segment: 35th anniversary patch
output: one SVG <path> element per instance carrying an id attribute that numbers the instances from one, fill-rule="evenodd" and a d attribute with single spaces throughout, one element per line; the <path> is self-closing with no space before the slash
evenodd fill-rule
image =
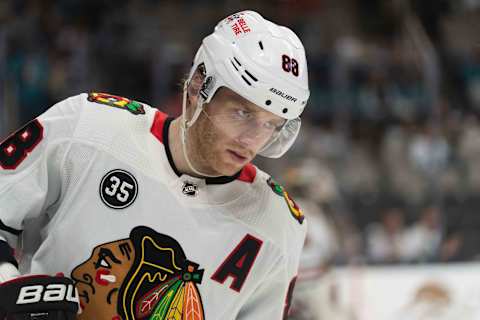
<path id="1" fill-rule="evenodd" d="M 101 181 L 99 191 L 102 201 L 109 207 L 115 209 L 123 209 L 131 205 L 136 199 L 138 192 L 138 185 L 134 176 L 130 173 L 121 169 L 114 169 L 106 174 Z"/>

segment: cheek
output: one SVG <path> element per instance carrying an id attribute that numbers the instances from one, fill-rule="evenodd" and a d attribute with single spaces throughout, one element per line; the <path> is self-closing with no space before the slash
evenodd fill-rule
<path id="1" fill-rule="evenodd" d="M 199 124 L 195 133 L 195 139 L 198 147 L 200 145 L 199 151 L 205 158 L 209 158 L 213 155 L 213 151 L 218 149 L 223 143 L 222 136 L 213 126 L 209 124 L 207 119 L 203 119 Z"/>

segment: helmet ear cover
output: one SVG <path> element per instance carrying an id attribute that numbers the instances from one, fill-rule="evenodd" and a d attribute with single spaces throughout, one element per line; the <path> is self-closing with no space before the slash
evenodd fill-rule
<path id="1" fill-rule="evenodd" d="M 205 82 L 205 67 L 203 63 L 201 63 L 195 68 L 189 77 L 184 83 L 184 104 L 186 104 L 188 99 L 188 105 L 194 105 L 198 107 L 203 105 L 205 101 L 200 94 L 200 92 Z M 183 106 L 184 108 L 184 119 L 190 119 L 194 118 L 193 114 L 199 113 L 201 111 L 195 112 L 194 108 L 187 108 L 187 106 Z"/>
<path id="2" fill-rule="evenodd" d="M 196 69 L 193 74 L 191 78 L 189 78 L 188 83 L 188 93 L 189 97 L 195 97 L 197 96 L 204 85 L 206 75 L 205 72 L 205 68 L 204 64 L 200 64 Z"/>

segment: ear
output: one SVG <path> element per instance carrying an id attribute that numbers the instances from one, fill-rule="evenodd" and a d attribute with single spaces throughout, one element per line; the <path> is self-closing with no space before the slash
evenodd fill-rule
<path id="1" fill-rule="evenodd" d="M 205 75 L 201 65 L 199 65 L 195 71 L 187 88 L 189 106 L 190 105 L 196 106 L 198 98 L 199 98 L 199 93 L 205 79 Z"/>

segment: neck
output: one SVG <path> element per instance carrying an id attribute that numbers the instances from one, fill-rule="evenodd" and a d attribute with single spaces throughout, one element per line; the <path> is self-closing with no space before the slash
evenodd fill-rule
<path id="1" fill-rule="evenodd" d="M 169 137 L 168 141 L 173 161 L 178 171 L 184 174 L 193 176 L 197 176 L 189 167 L 186 160 L 182 149 L 181 132 L 181 116 L 172 121 L 169 128 Z"/>

